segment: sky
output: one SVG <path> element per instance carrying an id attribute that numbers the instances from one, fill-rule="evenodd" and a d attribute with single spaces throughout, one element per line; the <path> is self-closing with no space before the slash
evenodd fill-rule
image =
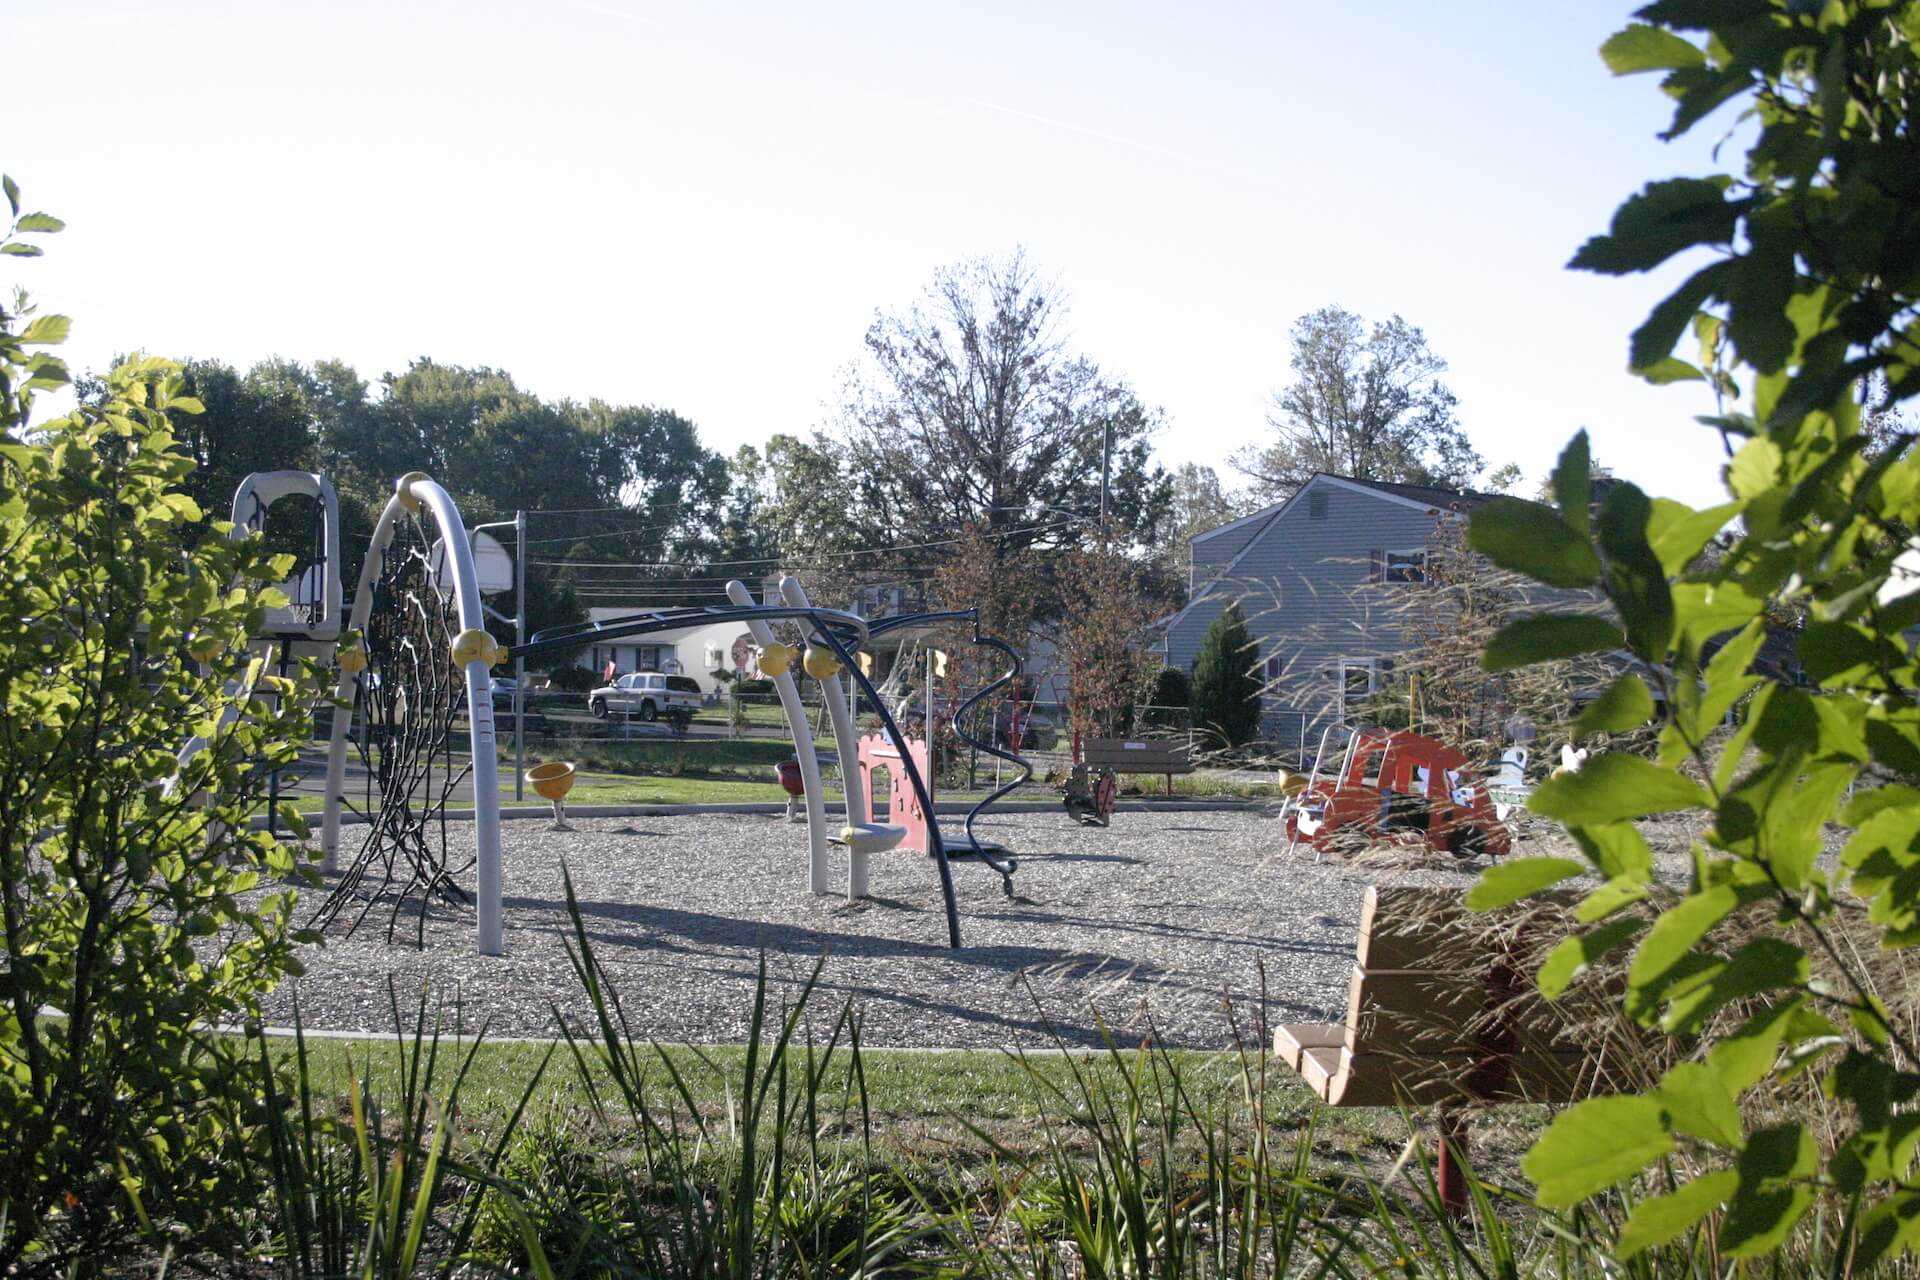
<path id="1" fill-rule="evenodd" d="M 1611 280 L 1563 269 L 1625 195 L 1659 176 L 1710 171 L 1710 141 L 1658 142 L 1669 110 L 1652 79 L 1611 79 L 1594 51 L 1633 6 L 1606 0 L 1216 4 L 675 4 L 660 0 L 422 3 L 6 0 L 0 30 L 10 69 L 0 163 L 37 207 L 69 222 L 42 260 L 0 259 L 0 281 L 75 319 L 69 362 L 92 369 L 131 349 L 245 365 L 268 356 L 345 359 L 371 380 L 415 357 L 502 368 L 540 396 L 663 405 L 690 417 L 715 449 L 826 425 L 875 311 L 908 306 L 943 264 L 1019 247 L 1069 295 L 1071 343 L 1165 414 L 1161 459 L 1214 465 L 1263 436 L 1296 317 L 1327 304 L 1418 323 L 1449 367 L 1464 429 L 1491 463 L 1517 462 L 1537 482 L 1572 432 L 1588 427 L 1598 459 L 1652 492 L 1706 503 L 1716 494 L 1719 441 L 1691 417 L 1712 407 L 1698 385 L 1652 389 L 1624 373 L 1627 335 L 1678 275 Z"/>

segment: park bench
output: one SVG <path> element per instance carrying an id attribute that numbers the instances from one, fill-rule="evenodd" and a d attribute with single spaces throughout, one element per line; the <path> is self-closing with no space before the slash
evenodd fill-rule
<path id="1" fill-rule="evenodd" d="M 1562 1043 L 1567 1018 L 1536 993 L 1514 929 L 1502 932 L 1464 907 L 1461 893 L 1424 888 L 1370 886 L 1362 908 L 1344 1023 L 1282 1025 L 1274 1031 L 1275 1052 L 1326 1105 L 1341 1107 L 1434 1107 L 1439 1113 L 1436 1160 L 1441 1199 L 1451 1212 L 1464 1212 L 1469 1198 L 1460 1162 L 1466 1155 L 1465 1109 L 1501 1102 L 1563 1103 L 1590 1095 L 1598 1062 L 1591 1053 Z"/>
<path id="2" fill-rule="evenodd" d="M 1090 770 L 1108 769 L 1115 774 L 1160 774 L 1166 777 L 1166 794 L 1172 795 L 1172 775 L 1194 773 L 1189 746 L 1183 743 L 1138 739 L 1092 738 L 1083 743 L 1083 760 Z"/>

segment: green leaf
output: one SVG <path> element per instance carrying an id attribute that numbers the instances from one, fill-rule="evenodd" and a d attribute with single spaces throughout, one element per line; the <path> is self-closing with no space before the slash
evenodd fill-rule
<path id="1" fill-rule="evenodd" d="M 1708 1051 L 1707 1061 L 1735 1097 L 1770 1074 L 1779 1056 L 1781 1044 L 1803 1003 L 1803 997 L 1793 997 L 1755 1015 L 1733 1033 L 1717 1040 Z"/>
<path id="2" fill-rule="evenodd" d="M 1666 573 L 1648 542 L 1647 532 L 1652 508 L 1644 493 L 1629 483 L 1617 483 L 1611 488 L 1600 509 L 1597 538 L 1605 558 L 1605 589 L 1623 620 L 1629 646 L 1644 659 L 1657 662 L 1664 659 L 1674 631 L 1674 604 Z"/>
<path id="3" fill-rule="evenodd" d="M 1670 499 L 1654 498 L 1647 526 L 1648 540 L 1668 575 L 1678 574 L 1689 566 L 1711 540 L 1739 514 L 1741 503 L 1734 502 L 1698 511 Z"/>
<path id="4" fill-rule="evenodd" d="M 1584 538 L 1588 535 L 1590 523 L 1591 489 L 1590 445 L 1587 432 L 1582 428 L 1569 442 L 1562 452 L 1550 479 L 1551 490 L 1562 518 L 1574 532 Z"/>
<path id="5" fill-rule="evenodd" d="M 1652 869 L 1652 853 L 1644 838 L 1630 820 L 1601 824 L 1592 824 L 1571 828 L 1570 833 L 1586 857 L 1610 880 L 1625 878 L 1641 883 L 1650 882 Z"/>
<path id="6" fill-rule="evenodd" d="M 1602 59 L 1615 76 L 1621 76 L 1700 65 L 1704 62 L 1704 56 L 1699 48 L 1686 40 L 1662 28 L 1636 22 L 1614 34 L 1600 48 Z"/>
<path id="7" fill-rule="evenodd" d="M 0 191 L 3 191 L 10 208 L 10 216 L 17 217 L 20 209 L 20 189 L 10 176 L 0 175 Z"/>
<path id="8" fill-rule="evenodd" d="M 42 256 L 42 251 L 38 246 L 16 241 L 10 241 L 0 245 L 0 254 L 12 256 Z"/>
<path id="9" fill-rule="evenodd" d="M 1624 1261 L 1651 1247 L 1669 1242 L 1725 1203 L 1738 1186 L 1738 1175 L 1729 1169 L 1702 1175 L 1671 1193 L 1640 1200 L 1630 1211 L 1617 1241 L 1616 1252 Z"/>
<path id="10" fill-rule="evenodd" d="M 1489 642 L 1482 656 L 1482 667 L 1493 672 L 1576 656 L 1584 653 L 1617 649 L 1625 643 L 1625 635 L 1613 623 L 1592 615 L 1542 614 L 1518 619 L 1505 625 Z"/>
<path id="11" fill-rule="evenodd" d="M 1625 917 L 1584 933 L 1566 937 L 1554 946 L 1543 961 L 1536 975 L 1536 986 L 1547 999 L 1556 999 L 1591 965 L 1629 941 L 1640 932 L 1643 923 L 1634 917 Z"/>
<path id="12" fill-rule="evenodd" d="M 1616 209 L 1608 234 L 1591 238 L 1568 263 L 1571 268 L 1617 275 L 1651 270 L 1681 251 L 1700 245 L 1730 243 L 1741 214 L 1752 205 L 1752 200 L 1726 200 L 1724 179 L 1675 178 L 1651 183 Z"/>
<path id="13" fill-rule="evenodd" d="M 1736 1163 L 1738 1187 L 1720 1227 L 1720 1246 L 1729 1257 L 1750 1257 L 1776 1249 L 1812 1204 L 1813 1192 L 1806 1184 L 1817 1168 L 1818 1158 L 1813 1139 L 1798 1123 L 1763 1128 L 1750 1136 Z"/>
<path id="14" fill-rule="evenodd" d="M 1465 905 L 1472 911 L 1493 911 L 1521 900 L 1567 878 L 1581 874 L 1587 869 L 1572 859 L 1553 857 L 1530 857 L 1502 860 L 1487 868 L 1465 896 Z"/>
<path id="15" fill-rule="evenodd" d="M 1867 1274 L 1889 1256 L 1912 1249 L 1920 1240 L 1920 1192 L 1902 1191 L 1891 1195 L 1862 1216 L 1857 1251 L 1853 1260 L 1858 1269 L 1856 1274 Z"/>
<path id="16" fill-rule="evenodd" d="M 1901 664 L 1898 650 L 1852 623 L 1812 621 L 1803 628 L 1797 647 L 1798 654 L 1808 676 L 1823 686 L 1854 684 L 1867 680 L 1884 661 L 1890 668 Z"/>
<path id="17" fill-rule="evenodd" d="M 1735 1099 L 1717 1074 L 1703 1062 L 1690 1061 L 1677 1064 L 1666 1072 L 1653 1093 L 1667 1109 L 1670 1123 L 1674 1130 L 1727 1148 L 1739 1148 L 1743 1131 Z"/>
<path id="18" fill-rule="evenodd" d="M 1698 271 L 1655 307 L 1630 337 L 1629 370 L 1636 370 L 1653 367 L 1670 354 L 1679 338 L 1709 299 L 1726 272 L 1724 263 L 1715 263 Z"/>
<path id="19" fill-rule="evenodd" d="M 1623 877 L 1608 881 L 1581 900 L 1575 911 L 1575 919 L 1582 923 L 1593 923 L 1603 919 L 1625 907 L 1646 899 L 1650 891 L 1643 880 Z"/>
<path id="20" fill-rule="evenodd" d="M 1674 770 L 1660 767 L 1634 754 L 1608 753 L 1589 760 L 1579 771 L 1550 779 L 1535 789 L 1528 802 L 1529 810 L 1569 825 L 1587 826 L 1699 807 L 1706 803 L 1706 797 L 1699 785 Z"/>
<path id="21" fill-rule="evenodd" d="M 1698 367 L 1677 357 L 1668 356 L 1643 369 L 1631 370 L 1651 385 L 1667 385 L 1684 381 L 1704 381 L 1706 376 Z"/>
<path id="22" fill-rule="evenodd" d="M 1732 885 L 1721 885 L 1692 894 L 1661 914 L 1639 946 L 1629 970 L 1628 978 L 1630 987 L 1641 988 L 1655 984 L 1692 952 L 1704 937 L 1740 904 L 1740 893 Z"/>
<path id="23" fill-rule="evenodd" d="M 1601 733 L 1627 732 L 1644 724 L 1654 715 L 1654 702 L 1644 682 L 1637 674 L 1627 673 L 1614 682 L 1597 698 L 1587 704 L 1575 721 L 1573 734 L 1576 739 Z"/>
<path id="24" fill-rule="evenodd" d="M 1667 1128 L 1664 1109 L 1653 1099 L 1628 1094 L 1587 1099 L 1559 1114 L 1522 1160 L 1523 1173 L 1537 1186 L 1536 1201 L 1546 1208 L 1569 1208 L 1592 1195 L 1634 1175 L 1673 1149 L 1673 1138 Z"/>
<path id="25" fill-rule="evenodd" d="M 1548 585 L 1567 587 L 1589 587 L 1599 580 L 1600 564 L 1589 541 L 1574 532 L 1557 513 L 1537 503 L 1502 497 L 1476 509 L 1470 517 L 1469 544 L 1501 567 L 1525 574 Z"/>
<path id="26" fill-rule="evenodd" d="M 1738 629 L 1757 617 L 1765 607 L 1764 601 L 1752 595 L 1737 581 L 1716 582 L 1682 582 L 1674 585 L 1671 593 L 1675 605 L 1676 619 L 1680 632 L 1697 646 L 1716 636 Z"/>
<path id="27" fill-rule="evenodd" d="M 65 341 L 69 335 L 71 324 L 69 317 L 57 315 L 48 315 L 40 317 L 29 323 L 19 336 L 18 341 L 24 345 L 56 345 Z"/>
<path id="28" fill-rule="evenodd" d="M 1807 956 L 1801 948 L 1780 938 L 1758 938 L 1737 950 L 1724 964 L 1674 984 L 1667 990 L 1668 1010 L 1661 1020 L 1662 1029 L 1671 1034 L 1695 1035 L 1713 1014 L 1730 1002 L 1785 987 L 1801 987 L 1811 975 Z"/>
<path id="29" fill-rule="evenodd" d="M 65 223 L 56 217 L 40 212 L 20 216 L 15 224 L 16 230 L 21 232 L 40 233 L 55 233 L 64 229 Z"/>

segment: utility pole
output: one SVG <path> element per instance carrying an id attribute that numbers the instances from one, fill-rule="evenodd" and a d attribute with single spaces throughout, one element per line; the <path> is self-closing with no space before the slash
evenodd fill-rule
<path id="1" fill-rule="evenodd" d="M 1102 538 L 1105 539 L 1108 524 L 1111 456 L 1113 437 L 1113 425 L 1111 415 L 1103 421 L 1103 438 L 1099 516 L 1099 526 Z"/>
<path id="2" fill-rule="evenodd" d="M 515 559 L 516 645 L 524 645 L 527 641 L 526 559 L 527 543 L 527 519 L 525 510 L 516 510 L 514 521 L 516 538 Z M 524 659 L 516 656 L 514 666 L 514 692 L 513 696 L 515 769 L 515 802 L 524 800 L 525 759 L 524 754 L 524 718 L 526 699 L 525 670 Z"/>

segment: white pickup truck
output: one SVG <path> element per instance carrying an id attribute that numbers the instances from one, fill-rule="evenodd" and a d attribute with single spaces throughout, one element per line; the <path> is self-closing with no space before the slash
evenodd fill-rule
<path id="1" fill-rule="evenodd" d="M 620 676 L 610 685 L 595 689 L 588 694 L 588 708 L 594 716 L 602 718 L 618 715 L 631 715 L 643 721 L 665 718 L 683 725 L 691 720 L 704 700 L 698 683 L 690 677 L 642 672 Z"/>

